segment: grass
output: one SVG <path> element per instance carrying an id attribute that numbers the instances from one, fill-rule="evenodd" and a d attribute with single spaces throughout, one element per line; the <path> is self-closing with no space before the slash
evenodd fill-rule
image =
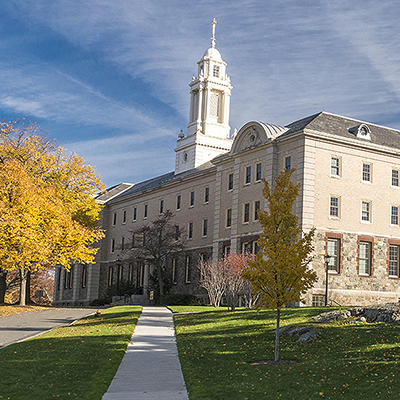
<path id="1" fill-rule="evenodd" d="M 58 328 L 33 339 L 4 348 L 0 350 L 1 359 L 0 366 L 0 399 L 8 399 L 17 400 L 22 399 L 39 400 L 56 398 L 63 399 L 71 398 L 84 399 L 101 399 L 112 380 L 122 359 L 136 323 L 141 311 L 141 306 L 122 306 L 102 310 L 101 315 L 97 317 L 93 315 L 78 322 L 71 326 Z"/>
<path id="2" fill-rule="evenodd" d="M 251 310 L 240 310 L 233 313 L 202 308 L 200 313 L 176 315 L 175 320 L 179 353 L 186 384 L 189 392 L 190 400 L 279 399 L 400 399 L 400 377 L 398 366 L 400 360 L 399 335 L 400 329 L 398 325 L 381 323 L 352 325 L 336 322 L 328 324 L 312 323 L 312 317 L 327 310 L 323 308 L 284 309 L 282 313 L 281 326 L 291 324 L 316 326 L 323 334 L 313 341 L 306 343 L 298 343 L 296 338 L 281 337 L 281 359 L 298 360 L 297 364 L 281 366 L 250 366 L 250 362 L 262 360 L 273 360 L 275 339 L 275 311 L 265 310 L 258 313 Z M 170 307 L 173 312 L 184 312 L 186 308 Z M 187 310 L 196 311 L 193 306 Z"/>
<path id="3" fill-rule="evenodd" d="M 0 317 L 8 316 L 9 315 L 18 314 L 24 312 L 28 312 L 40 310 L 46 308 L 42 306 L 28 305 L 30 306 L 20 306 L 1 304 L 0 306 Z"/>

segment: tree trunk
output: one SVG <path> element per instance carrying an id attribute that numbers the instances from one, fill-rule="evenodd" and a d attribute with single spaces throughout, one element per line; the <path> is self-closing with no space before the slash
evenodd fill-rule
<path id="1" fill-rule="evenodd" d="M 275 361 L 276 363 L 279 359 L 279 332 L 280 314 L 280 309 L 277 309 L 277 317 L 276 330 L 276 334 L 275 351 Z"/>
<path id="2" fill-rule="evenodd" d="M 27 283 L 27 279 L 28 271 L 24 269 L 21 269 L 20 272 L 21 279 L 20 290 L 20 304 L 21 306 L 25 306 L 26 304 L 26 295 Z"/>
<path id="3" fill-rule="evenodd" d="M 7 271 L 1 270 L 0 268 L 0 304 L 4 303 L 5 296 L 6 290 L 6 283 Z"/>

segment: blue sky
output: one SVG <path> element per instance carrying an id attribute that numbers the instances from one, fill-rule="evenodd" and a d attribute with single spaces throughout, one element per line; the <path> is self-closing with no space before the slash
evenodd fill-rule
<path id="1" fill-rule="evenodd" d="M 216 45 L 226 63 L 233 87 L 230 124 L 233 130 L 252 120 L 284 125 L 322 110 L 400 129 L 400 31 L 398 24 L 400 9 L 395 2 L 387 0 L 268 1 L 264 0 L 245 1 L 115 0 L 10 0 L 1 3 L 0 16 L 0 118 L 7 120 L 23 117 L 36 122 L 63 146 L 78 153 L 102 175 L 107 187 L 123 181 L 134 183 L 173 170 L 176 138 L 181 128 L 186 130 L 189 108 L 189 83 L 196 72 L 197 62 L 210 44 L 212 18 L 217 18 Z"/>

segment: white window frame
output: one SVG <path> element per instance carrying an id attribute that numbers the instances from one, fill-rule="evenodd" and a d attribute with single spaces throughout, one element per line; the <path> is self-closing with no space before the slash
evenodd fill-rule
<path id="1" fill-rule="evenodd" d="M 369 276 L 371 275 L 372 251 L 372 243 L 368 241 L 360 241 L 359 244 L 359 253 L 358 255 L 359 259 L 358 264 L 359 270 L 358 268 L 359 275 L 365 276 Z M 362 247 L 362 246 L 367 245 L 367 249 L 368 253 L 366 257 L 361 257 Z M 364 269 L 362 273 L 361 271 L 361 264 L 365 264 L 360 262 L 365 260 L 366 264 L 365 263 L 366 269 L 366 273 Z"/>
<path id="2" fill-rule="evenodd" d="M 389 277 L 395 278 L 399 278 L 399 268 L 400 246 L 395 244 L 390 244 L 389 242 L 389 258 L 388 273 Z M 396 250 L 395 255 L 393 251 L 392 253 L 392 248 Z M 393 274 L 393 269 L 395 269 L 395 274 Z"/>
<path id="3" fill-rule="evenodd" d="M 228 192 L 233 191 L 234 183 L 234 173 L 228 173 Z M 231 178 L 232 176 L 232 180 Z M 231 186 L 233 187 L 230 187 Z"/>
<path id="4" fill-rule="evenodd" d="M 243 205 L 243 224 L 248 224 L 250 221 L 250 212 L 251 214 L 250 206 L 250 202 L 244 202 Z M 248 207 L 248 212 L 246 212 L 246 208 Z M 247 215 L 247 219 L 246 221 L 246 217 Z"/>
<path id="5" fill-rule="evenodd" d="M 135 207 L 137 206 L 133 207 L 133 221 L 136 221 L 137 219 L 137 207 Z"/>
<path id="6" fill-rule="evenodd" d="M 191 222 L 188 222 L 188 239 L 193 239 L 193 221 L 189 221 Z"/>
<path id="7" fill-rule="evenodd" d="M 160 215 L 164 213 L 164 199 L 160 199 L 159 204 L 159 213 Z"/>
<path id="8" fill-rule="evenodd" d="M 394 168 L 392 168 L 391 173 L 391 186 L 394 187 L 400 187 L 400 174 L 398 169 Z M 397 175 L 397 177 L 395 176 L 393 175 Z M 395 181 L 395 185 L 394 183 Z"/>
<path id="9" fill-rule="evenodd" d="M 252 174 L 252 166 L 250 165 L 246 165 L 245 168 L 244 173 L 245 171 L 244 178 L 244 183 L 245 185 L 249 185 L 251 184 Z"/>
<path id="10" fill-rule="evenodd" d="M 261 162 L 257 162 L 255 165 L 255 182 L 261 182 L 262 176 L 262 164 Z M 258 177 L 259 174 L 259 179 Z"/>
<path id="11" fill-rule="evenodd" d="M 291 155 L 286 155 L 284 158 L 283 169 L 289 173 L 292 168 L 292 159 Z M 290 161 L 288 165 L 287 163 L 287 159 L 288 160 Z"/>
<path id="12" fill-rule="evenodd" d="M 191 192 L 190 190 L 189 204 L 189 208 L 193 208 L 195 203 L 195 192 L 193 189 Z"/>
<path id="13" fill-rule="evenodd" d="M 254 206 L 253 221 L 255 222 L 259 221 L 259 217 L 258 212 L 260 210 L 261 206 L 261 201 L 259 200 L 254 200 Z M 257 206 L 258 204 L 258 208 Z"/>
<path id="14" fill-rule="evenodd" d="M 210 193 L 210 189 L 209 186 L 206 186 L 204 189 L 204 204 L 208 204 L 209 202 Z"/>
<path id="15" fill-rule="evenodd" d="M 330 176 L 336 178 L 340 178 L 341 176 L 342 166 L 341 157 L 335 156 L 331 156 L 330 171 Z M 333 165 L 333 160 L 337 160 L 337 165 Z M 334 172 L 336 171 L 337 173 Z"/>
<path id="16" fill-rule="evenodd" d="M 367 183 L 371 184 L 372 182 L 372 177 L 373 167 L 372 163 L 368 162 L 363 162 L 362 167 L 361 176 L 361 180 L 363 183 Z M 364 171 L 364 166 L 366 167 L 368 166 L 369 171 Z M 364 179 L 364 177 L 368 177 L 368 179 Z"/>
<path id="17" fill-rule="evenodd" d="M 339 220 L 341 217 L 341 197 L 336 195 L 330 195 L 329 198 L 329 218 L 331 219 L 335 219 Z M 333 199 L 337 199 L 337 205 L 333 205 L 332 202 Z M 337 209 L 337 215 L 332 214 L 333 209 Z"/>
<path id="18" fill-rule="evenodd" d="M 391 205 L 390 214 L 390 225 L 393 226 L 399 226 L 400 208 L 398 205 Z"/>
<path id="19" fill-rule="evenodd" d="M 340 271 L 340 261 L 341 243 L 341 239 L 339 238 L 328 237 L 327 240 L 327 253 L 330 257 L 328 265 L 328 273 L 339 273 Z M 333 250 L 329 243 L 335 243 L 334 249 Z"/>
<path id="20" fill-rule="evenodd" d="M 178 194 L 176 197 L 176 211 L 180 211 L 181 210 L 181 206 L 182 198 L 181 194 Z"/>
<path id="21" fill-rule="evenodd" d="M 117 220 L 117 212 L 114 212 L 113 215 L 112 226 L 116 226 Z"/>
<path id="22" fill-rule="evenodd" d="M 203 219 L 202 228 L 202 237 L 207 237 L 208 233 L 208 219 L 206 218 Z"/>
<path id="23" fill-rule="evenodd" d="M 372 221 L 372 202 L 368 200 L 362 200 L 361 205 L 361 222 L 364 223 L 371 223 Z"/>
<path id="24" fill-rule="evenodd" d="M 232 208 L 230 207 L 226 209 L 226 213 L 225 226 L 227 228 L 231 228 L 232 226 Z M 228 222 L 230 222 L 229 226 L 228 223 Z"/>
<path id="25" fill-rule="evenodd" d="M 144 214 L 143 219 L 147 219 L 148 217 L 148 204 L 146 204 L 148 203 L 144 204 Z"/>
<path id="26" fill-rule="evenodd" d="M 122 224 L 126 224 L 127 218 L 127 211 L 125 210 L 123 210 L 123 217 Z"/>

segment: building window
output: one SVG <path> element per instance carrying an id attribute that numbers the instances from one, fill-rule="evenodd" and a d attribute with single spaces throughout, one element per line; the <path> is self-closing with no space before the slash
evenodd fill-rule
<path id="1" fill-rule="evenodd" d="M 74 267 L 75 266 L 71 265 L 69 270 L 64 270 L 64 288 L 67 289 L 72 289 L 73 287 L 73 279 Z"/>
<path id="2" fill-rule="evenodd" d="M 129 265 L 128 274 L 128 283 L 132 284 L 134 280 L 134 266 L 131 262 Z"/>
<path id="3" fill-rule="evenodd" d="M 172 271 L 172 282 L 173 284 L 177 284 L 177 263 L 178 259 L 175 257 L 173 257 L 172 260 L 172 267 L 171 265 Z"/>
<path id="4" fill-rule="evenodd" d="M 398 187 L 399 185 L 399 171 L 397 170 L 392 170 L 392 179 L 391 183 L 393 187 L 394 186 Z"/>
<path id="5" fill-rule="evenodd" d="M 131 248 L 134 248 L 135 246 L 135 234 L 132 234 L 131 244 Z"/>
<path id="6" fill-rule="evenodd" d="M 123 278 L 123 264 L 119 263 L 118 265 L 117 276 L 117 283 L 122 282 Z"/>
<path id="7" fill-rule="evenodd" d="M 359 274 L 362 275 L 370 275 L 371 265 L 371 242 L 360 242 L 359 245 Z"/>
<path id="8" fill-rule="evenodd" d="M 125 245 L 125 238 L 123 237 L 121 237 L 121 250 L 124 251 Z"/>
<path id="9" fill-rule="evenodd" d="M 258 221 L 259 219 L 259 214 L 258 212 L 260 208 L 260 200 L 256 200 L 255 202 L 254 200 L 254 221 Z"/>
<path id="10" fill-rule="evenodd" d="M 113 253 L 115 250 L 115 241 L 114 237 L 111 241 L 111 252 Z"/>
<path id="11" fill-rule="evenodd" d="M 188 227 L 188 238 L 191 239 L 193 238 L 193 222 L 189 222 Z"/>
<path id="12" fill-rule="evenodd" d="M 175 240 L 177 241 L 179 238 L 181 234 L 179 227 L 179 225 L 175 225 Z"/>
<path id="13" fill-rule="evenodd" d="M 397 206 L 392 206 L 391 209 L 391 225 L 399 225 L 399 207 Z"/>
<path id="14" fill-rule="evenodd" d="M 193 256 L 190 255 L 186 256 L 185 273 L 185 283 L 190 283 L 191 279 L 192 257 Z"/>
<path id="15" fill-rule="evenodd" d="M 258 241 L 254 241 L 253 244 L 253 254 L 259 254 L 257 253 L 261 250 L 260 249 L 258 245 Z"/>
<path id="16" fill-rule="evenodd" d="M 340 213 L 339 212 L 339 208 L 340 204 L 339 197 L 331 196 L 330 199 L 330 217 L 339 218 Z"/>
<path id="17" fill-rule="evenodd" d="M 208 219 L 203 219 L 203 237 L 206 237 L 208 233 Z"/>
<path id="18" fill-rule="evenodd" d="M 244 223 L 248 223 L 250 219 L 250 203 L 244 203 L 243 210 L 243 221 Z"/>
<path id="19" fill-rule="evenodd" d="M 209 203 L 209 187 L 205 187 L 204 198 L 204 203 Z"/>
<path id="20" fill-rule="evenodd" d="M 256 166 L 256 177 L 255 181 L 257 182 L 261 181 L 261 177 L 262 165 L 261 163 L 257 163 Z"/>
<path id="21" fill-rule="evenodd" d="M 367 164 L 365 163 L 363 164 L 362 175 L 362 181 L 367 182 L 371 182 L 371 168 L 372 170 L 371 164 Z"/>
<path id="22" fill-rule="evenodd" d="M 227 208 L 226 213 L 226 226 L 227 228 L 231 227 L 232 223 L 232 208 Z"/>
<path id="23" fill-rule="evenodd" d="M 160 200 L 159 214 L 160 213 L 161 215 L 164 211 L 164 200 Z"/>
<path id="24" fill-rule="evenodd" d="M 224 246 L 223 253 L 224 257 L 225 257 L 229 256 L 231 248 L 231 246 L 227 245 L 228 246 Z"/>
<path id="25" fill-rule="evenodd" d="M 191 191 L 190 194 L 190 207 L 193 207 L 194 205 L 195 196 L 195 192 L 193 191 Z"/>
<path id="26" fill-rule="evenodd" d="M 82 271 L 81 282 L 82 288 L 86 288 L 87 284 L 87 265 L 82 265 Z"/>
<path id="27" fill-rule="evenodd" d="M 285 171 L 288 172 L 291 170 L 291 156 L 287 156 L 286 158 L 285 156 Z"/>
<path id="28" fill-rule="evenodd" d="M 361 220 L 363 221 L 370 222 L 371 218 L 371 203 L 369 202 L 363 201 L 362 204 L 362 209 Z"/>
<path id="29" fill-rule="evenodd" d="M 332 157 L 331 160 L 331 176 L 340 176 L 340 159 L 336 157 Z"/>
<path id="30" fill-rule="evenodd" d="M 213 76 L 218 78 L 219 76 L 219 66 L 215 65 L 213 67 Z"/>
<path id="31" fill-rule="evenodd" d="M 181 208 L 181 195 L 177 195 L 176 200 L 176 210 L 180 210 Z"/>
<path id="32" fill-rule="evenodd" d="M 232 173 L 231 172 L 228 176 L 228 190 L 233 190 L 233 180 L 234 174 Z"/>
<path id="33" fill-rule="evenodd" d="M 251 246 L 249 242 L 243 242 L 242 245 L 242 253 L 245 254 L 250 252 L 250 250 Z"/>
<path id="34" fill-rule="evenodd" d="M 116 225 L 117 215 L 116 213 L 113 213 L 113 226 L 115 226 Z"/>
<path id="35" fill-rule="evenodd" d="M 134 207 L 133 210 L 133 221 L 136 221 L 137 219 L 137 207 Z"/>
<path id="36" fill-rule="evenodd" d="M 245 184 L 250 184 L 251 182 L 251 166 L 247 166 L 245 172 L 246 172 L 245 175 Z"/>
<path id="37" fill-rule="evenodd" d="M 145 220 L 148 216 L 148 206 L 146 203 L 144 206 L 144 218 Z"/>
<path id="38" fill-rule="evenodd" d="M 395 277 L 399 277 L 399 253 L 400 255 L 399 249 L 399 245 L 390 245 L 389 248 L 389 276 Z"/>
<path id="39" fill-rule="evenodd" d="M 123 212 L 123 224 L 127 223 L 126 222 L 126 216 L 127 214 L 125 209 Z"/>
<path id="40" fill-rule="evenodd" d="M 312 307 L 321 307 L 325 305 L 325 296 L 323 295 L 313 295 L 312 298 Z"/>
<path id="41" fill-rule="evenodd" d="M 339 273 L 340 269 L 340 249 L 341 243 L 340 239 L 332 238 L 328 238 L 327 243 L 327 253 L 330 257 L 328 265 L 328 271 L 333 271 Z"/>
<path id="42" fill-rule="evenodd" d="M 108 277 L 108 286 L 114 285 L 113 284 L 113 271 L 114 269 L 112 265 L 109 266 Z"/>
<path id="43" fill-rule="evenodd" d="M 142 236 L 142 245 L 145 246 L 146 246 L 146 232 L 144 232 Z"/>

